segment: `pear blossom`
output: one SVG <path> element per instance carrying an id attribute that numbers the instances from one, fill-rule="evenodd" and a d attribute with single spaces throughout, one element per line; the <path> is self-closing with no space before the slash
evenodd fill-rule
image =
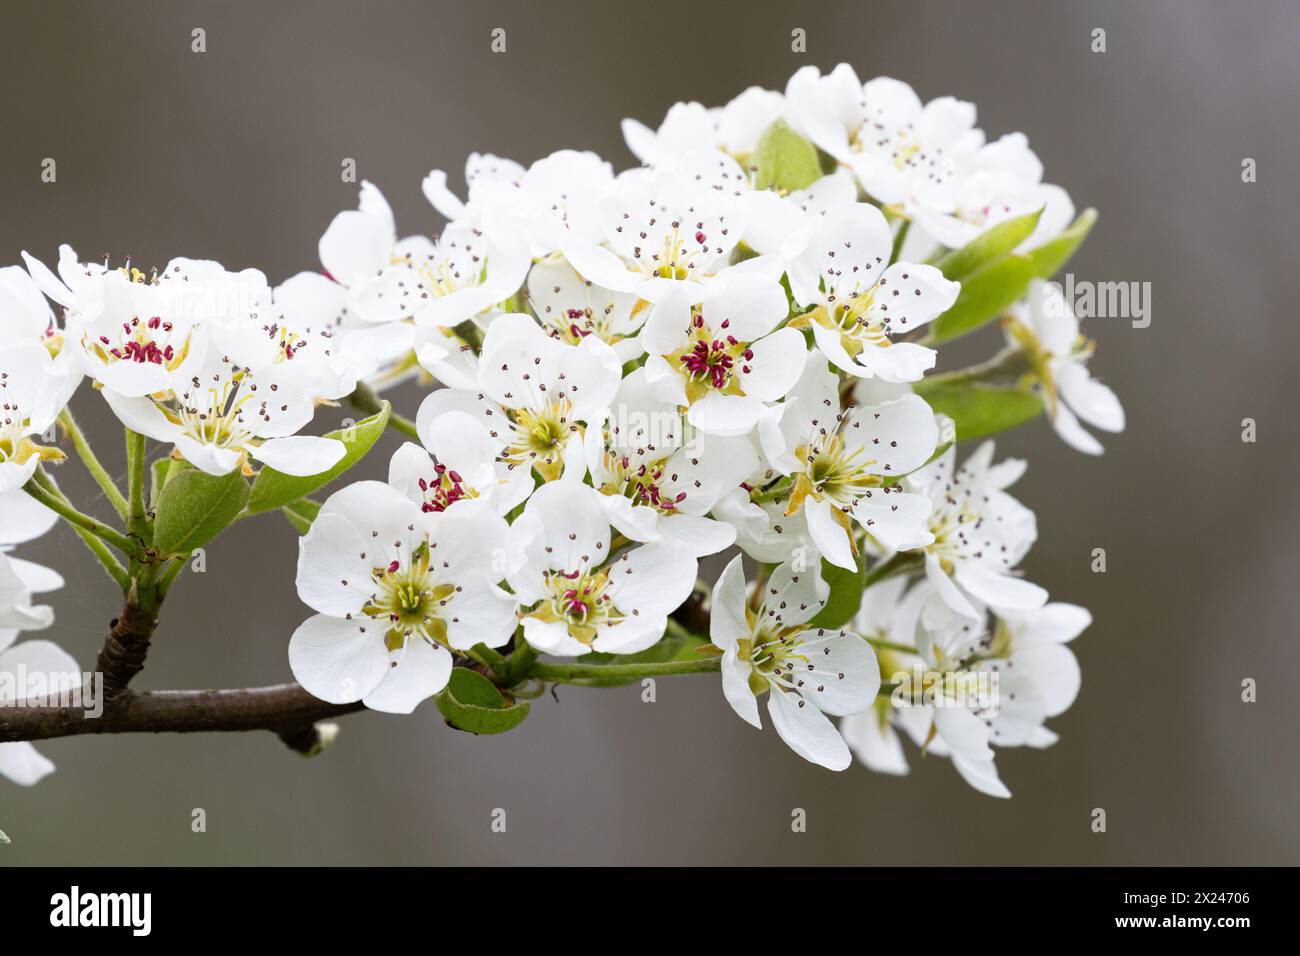
<path id="1" fill-rule="evenodd" d="M 901 262 L 889 263 L 893 236 L 880 210 L 866 204 L 852 204 L 813 220 L 806 248 L 790 264 L 789 281 L 796 301 L 812 310 L 807 319 L 818 346 L 838 369 L 850 374 L 893 382 L 917 381 L 935 364 L 936 352 L 922 345 L 895 339 L 932 321 L 952 306 L 961 288 L 933 266 Z"/>
<path id="2" fill-rule="evenodd" d="M 915 224 L 941 245 L 948 248 L 958 248 L 972 241 L 985 231 L 1009 219 L 1042 210 L 1034 232 L 1017 247 L 1022 250 L 1033 249 L 1059 234 L 1074 218 L 1074 206 L 1067 192 L 1059 186 L 1042 183 L 1043 167 L 1022 133 L 1011 133 L 980 147 L 964 165 L 955 193 L 952 211 L 942 213 L 926 208 L 916 210 Z"/>
<path id="3" fill-rule="evenodd" d="M 363 183 L 359 208 L 339 213 L 321 238 L 318 252 L 328 276 L 348 288 L 347 308 L 360 321 L 379 324 L 415 319 L 421 324 L 449 327 L 474 317 L 513 294 L 522 283 L 528 265 L 527 254 L 513 242 L 490 242 L 474 224 L 452 224 L 435 240 L 419 236 L 398 240 L 392 211 L 381 192 L 370 183 Z"/>
<path id="4" fill-rule="evenodd" d="M 19 674 L 42 674 L 50 678 L 47 683 L 54 686 L 72 674 L 80 675 L 75 661 L 52 642 L 41 640 L 29 640 L 14 644 L 20 633 L 48 628 L 55 617 L 49 605 L 33 604 L 33 595 L 57 590 L 63 586 L 63 578 L 52 570 L 9 554 L 12 546 L 34 539 L 49 530 L 58 516 L 20 490 L 0 492 L 0 707 L 17 705 L 23 698 L 24 686 L 20 687 Z M 0 775 L 22 785 L 33 785 L 53 770 L 55 766 L 28 742 L 0 742 Z"/>
<path id="5" fill-rule="evenodd" d="M 137 269 L 106 270 L 98 278 L 99 307 L 95 313 L 70 319 L 76 348 L 86 374 L 107 389 L 127 399 L 165 393 L 194 375 L 206 360 L 207 326 L 222 321 L 234 321 L 255 313 L 271 294 L 264 275 L 254 268 L 232 273 L 214 261 L 176 258 L 160 273 L 146 275 Z M 88 266 L 88 275 L 95 277 L 98 267 Z"/>
<path id="6" fill-rule="evenodd" d="M 45 346 L 34 338 L 12 344 L 0 342 L 0 493 L 19 488 L 32 477 L 41 460 L 61 460 L 63 456 L 59 449 L 41 445 L 38 440 L 51 427 L 66 404 L 69 396 L 68 381 L 72 378 L 66 365 L 58 365 Z"/>
<path id="7" fill-rule="evenodd" d="M 698 299 L 705 286 L 731 265 L 732 255 L 745 231 L 744 207 L 733 198 L 669 171 L 635 170 L 619 178 L 612 190 L 598 203 L 603 238 L 608 246 L 574 240 L 565 243 L 561 251 L 582 277 L 610 290 L 632 293 L 654 303 L 675 287 L 681 287 L 688 298 Z M 759 256 L 733 268 L 778 276 L 780 265 Z"/>
<path id="8" fill-rule="evenodd" d="M 421 421 L 419 430 L 423 448 L 407 441 L 393 454 L 389 467 L 389 484 L 403 492 L 426 512 L 444 511 L 458 503 L 479 501 L 503 516 L 525 501 L 534 488 L 532 472 L 521 468 L 512 468 L 498 457 L 499 446 L 478 418 L 462 411 L 449 411 L 430 421 Z"/>
<path id="9" fill-rule="evenodd" d="M 469 193 L 468 203 L 461 200 L 447 189 L 445 172 L 434 170 L 424 179 L 423 188 L 426 198 L 447 220 L 476 222 L 490 234 L 520 232 L 533 258 L 543 258 L 558 252 L 564 242 L 574 237 L 591 243 L 600 241 L 596 202 L 615 180 L 610 165 L 594 153 L 560 149 L 525 169 L 514 161 L 472 153 L 465 170 Z"/>
<path id="10" fill-rule="evenodd" d="M 816 145 L 852 169 L 866 192 L 884 206 L 897 206 L 909 217 L 918 208 L 950 213 L 964 164 L 983 143 L 983 133 L 975 127 L 976 112 L 973 104 L 944 96 L 924 104 L 908 84 L 883 76 L 862 84 L 849 64 L 841 64 L 824 77 L 812 66 L 799 69 L 787 84 L 786 95 L 791 116 Z"/>
<path id="11" fill-rule="evenodd" d="M 584 279 L 563 258 L 550 258 L 537 262 L 530 270 L 527 281 L 528 300 L 537 317 L 551 336 L 569 344 L 579 344 L 583 338 L 593 335 L 613 348 L 623 362 L 634 360 L 642 353 L 642 345 L 636 336 L 649 315 L 644 302 L 627 293 L 609 291 Z"/>
<path id="12" fill-rule="evenodd" d="M 914 493 L 928 495 L 933 505 L 929 518 L 930 541 L 924 545 L 926 576 L 947 606 L 965 618 L 978 619 L 976 601 L 1002 612 L 1035 610 L 1044 604 L 1048 595 L 1042 588 L 1015 575 L 1015 568 L 1037 538 L 1035 514 L 1004 491 L 1024 473 L 1025 463 L 1015 458 L 993 465 L 994 444 L 986 440 L 957 469 L 955 448 L 950 447 L 931 463 L 907 476 L 903 484 Z"/>
<path id="13" fill-rule="evenodd" d="M 741 558 L 736 557 L 728 564 L 714 587 L 710 631 L 711 642 L 722 651 L 723 693 L 739 717 L 761 729 L 757 697 L 768 692 L 768 712 L 781 739 L 804 759 L 838 771 L 850 766 L 850 751 L 828 716 L 840 716 L 861 712 L 873 702 L 880 687 L 880 674 L 872 647 L 853 632 L 812 626 L 808 624 L 824 606 L 826 586 L 815 571 L 794 572 L 788 564 L 779 566 L 762 587 L 756 611 L 750 609 Z"/>
<path id="14" fill-rule="evenodd" d="M 644 544 L 613 554 L 613 539 L 598 490 L 574 481 L 558 481 L 540 486 L 530 497 L 522 515 L 510 526 L 507 542 L 507 580 L 519 605 L 525 639 L 538 651 L 575 657 L 592 652 L 631 654 L 649 647 L 662 638 L 669 613 L 685 601 L 696 583 L 697 561 L 667 543 Z"/>
<path id="15" fill-rule="evenodd" d="M 708 109 L 696 102 L 673 104 L 655 131 L 635 119 L 623 119 L 621 129 L 629 150 L 643 163 L 650 166 L 670 165 L 676 157 L 701 149 L 718 149 L 738 158 L 747 157 L 755 148 L 764 131 L 784 114 L 785 100 L 781 93 L 751 86 L 720 109 Z"/>
<path id="16" fill-rule="evenodd" d="M 707 516 L 722 496 L 738 488 L 743 479 L 757 467 L 758 459 L 751 442 L 744 438 L 697 435 L 687 440 L 687 430 L 675 404 L 658 399 L 644 369 L 638 369 L 623 379 L 608 416 L 586 428 L 584 443 L 587 469 L 610 523 L 631 540 L 643 542 L 665 541 L 696 557 L 719 552 L 736 541 L 732 526 Z"/>
<path id="17" fill-rule="evenodd" d="M 553 480 L 565 473 L 566 467 L 584 468 L 582 442 L 583 426 L 597 418 L 609 405 L 620 382 L 621 363 L 612 348 L 591 335 L 576 345 L 567 345 L 547 335 L 531 316 L 515 313 L 496 317 L 487 330 L 478 367 L 478 392 L 453 388 L 436 390 L 424 399 L 417 416 L 417 426 L 423 435 L 444 412 L 464 411 L 478 418 L 498 445 L 500 457 L 512 467 L 535 471 L 544 480 Z"/>
<path id="18" fill-rule="evenodd" d="M 359 381 L 371 378 L 378 371 L 405 357 L 414 348 L 415 330 L 410 324 L 401 322 L 369 323 L 356 318 L 347 307 L 348 290 L 322 273 L 300 272 L 271 290 L 271 301 L 261 310 L 262 314 L 223 324 L 230 329 L 242 327 L 262 339 L 263 348 L 280 351 L 273 359 L 279 361 L 302 357 L 303 344 L 316 343 L 307 356 L 330 369 L 324 376 L 337 378 L 337 384 L 324 387 L 322 398 L 350 393 Z"/>
<path id="19" fill-rule="evenodd" d="M 28 678 L 39 675 L 51 690 L 63 688 L 72 680 L 80 687 L 81 672 L 75 660 L 53 642 L 45 640 L 27 640 L 15 643 L 17 631 L 3 623 L 8 617 L 4 611 L 13 572 L 8 569 L 5 556 L 0 553 L 0 709 L 22 705 L 26 699 L 26 685 L 20 686 L 20 674 Z M 23 786 L 32 786 L 54 771 L 55 765 L 27 741 L 0 742 L 0 776 Z"/>
<path id="20" fill-rule="evenodd" d="M 887 642 L 891 650 L 879 651 L 884 677 L 924 675 L 921 689 L 912 684 L 902 696 L 906 706 L 895 706 L 882 698 L 872 709 L 842 720 L 841 730 L 859 760 L 877 773 L 906 774 L 907 766 L 897 731 L 901 731 L 926 753 L 951 757 L 955 768 L 971 786 L 990 796 L 1011 796 L 997 774 L 992 747 L 1049 747 L 1057 739 L 1042 722 L 1067 710 L 1077 694 L 1080 682 L 1077 661 L 1065 645 L 1091 623 L 1087 611 L 1074 605 L 1056 603 L 1031 611 L 999 618 L 993 631 L 986 630 L 982 619 L 974 621 L 955 615 L 936 602 L 934 586 L 925 580 L 903 595 L 906 581 L 896 578 L 867 591 L 855 625 L 865 634 Z M 955 693 L 961 677 L 969 689 L 974 678 L 996 674 L 998 681 L 985 702 L 967 690 L 965 696 Z M 911 655 L 899 648 L 917 647 Z"/>
<path id="21" fill-rule="evenodd" d="M 335 704 L 362 700 L 368 708 L 406 714 L 446 685 L 452 666 L 452 650 L 465 650 L 482 643 L 492 648 L 506 643 L 515 627 L 514 604 L 495 584 L 506 533 L 505 521 L 489 509 L 472 505 L 427 513 L 398 490 L 379 482 L 362 480 L 329 496 L 300 545 L 297 579 L 298 596 L 317 613 L 295 631 L 289 643 L 289 661 L 295 677 L 312 695 Z"/>
<path id="22" fill-rule="evenodd" d="M 1125 416 L 1122 406 L 1112 390 L 1091 376 L 1086 365 L 1093 353 L 1094 343 L 1080 335 L 1078 321 L 1058 284 L 1036 281 L 1030 284 L 1027 301 L 1014 306 L 1004 327 L 1008 343 L 1029 355 L 1037 388 L 1043 396 L 1054 431 L 1071 447 L 1087 454 L 1100 455 L 1104 450 L 1100 442 L 1083 428 L 1080 420 L 1104 431 L 1115 433 L 1125 430 Z"/>
<path id="23" fill-rule="evenodd" d="M 19 667 L 75 674 L 76 664 L 50 642 L 17 638 L 54 620 L 38 596 L 64 586 L 62 575 L 13 553 L 59 519 L 30 493 L 39 462 L 63 457 L 42 443 L 85 376 L 129 429 L 172 447 L 170 455 L 210 475 L 252 476 L 258 466 L 322 482 L 346 456 L 344 441 L 310 435 L 316 409 L 409 379 L 426 388 L 413 423 L 394 411 L 389 426 L 410 436 L 388 459 L 387 481 L 363 480 L 284 508 L 301 537 L 295 588 L 310 613 L 288 640 L 288 664 L 304 690 L 324 701 L 407 714 L 449 685 L 454 666 L 473 667 L 515 697 L 546 681 L 605 684 L 606 655 L 628 655 L 617 676 L 718 670 L 725 699 L 743 720 L 761 729 L 760 697 L 781 739 L 805 760 L 839 771 L 857 761 L 884 774 L 908 773 L 907 748 L 947 759 L 975 790 L 1006 798 L 995 757 L 1003 748 L 1052 746 L 1050 720 L 1072 705 L 1082 680 L 1070 643 L 1092 620 L 1086 609 L 1053 601 L 1019 569 L 1037 534 L 1035 515 L 1006 491 L 1026 467 L 981 444 L 958 468 L 951 421 L 928 406 L 922 381 L 938 354 L 920 341 L 962 290 L 931 263 L 1015 216 L 1039 216 L 1020 253 L 1060 235 L 1075 211 L 1020 132 L 987 142 L 972 105 L 947 96 L 924 103 L 907 84 L 886 77 L 863 81 L 844 63 L 826 75 L 806 66 L 780 92 L 751 87 L 720 108 L 677 102 L 655 128 L 626 118 L 622 134 L 642 166 L 619 172 L 594 152 L 561 149 L 528 164 L 481 152 L 467 158 L 463 196 L 437 168 L 423 179 L 423 195 L 447 223 L 436 236 L 401 236 L 384 193 L 363 181 L 355 208 L 336 214 L 318 241 L 319 267 L 273 285 L 261 271 L 178 257 L 161 270 L 83 261 L 64 244 L 52 269 L 24 253 L 25 267 L 0 268 L 0 706 L 33 691 L 4 678 Z M 958 389 L 993 367 L 1037 391 L 1058 434 L 1082 452 L 1102 451 L 1083 425 L 1123 430 L 1120 401 L 1087 370 L 1093 351 L 1058 288 L 1035 281 L 1001 323 L 1010 348 L 995 362 L 953 374 Z M 63 509 L 107 569 L 132 597 L 153 573 L 134 559 L 117 568 L 92 536 L 128 553 L 121 530 Z M 0 775 L 31 784 L 54 768 L 28 744 L 0 744 Z M 135 471 L 123 496 L 66 415 L 72 443 L 118 514 L 141 487 Z M 685 631 L 707 632 L 697 660 L 665 659 Z M 865 591 L 853 620 L 841 628 L 843 587 L 856 574 Z M 698 578 L 700 560 L 716 554 L 726 566 L 711 592 Z M 536 664 L 534 652 L 585 660 Z M 744 561 L 761 565 L 750 586 Z"/>
<path id="24" fill-rule="evenodd" d="M 0 493 L 0 553 L 8 556 L 9 565 L 27 590 L 33 594 L 50 592 L 63 588 L 64 580 L 56 571 L 13 555 L 12 550 L 15 546 L 34 540 L 49 531 L 59 519 L 55 513 L 20 489 Z M 44 612 L 35 613 L 33 620 L 43 620 Z"/>
<path id="25" fill-rule="evenodd" d="M 40 288 L 25 269 L 19 266 L 0 267 L 0 342 L 38 341 L 46 345 L 52 355 L 58 355 L 62 349 L 62 334 L 55 316 Z"/>
<path id="26" fill-rule="evenodd" d="M 376 275 L 349 290 L 348 307 L 362 320 L 379 323 L 412 320 L 417 324 L 449 328 L 467 320 L 478 318 L 498 303 L 514 295 L 523 282 L 528 266 L 527 254 L 507 243 L 492 244 L 479 229 L 467 224 L 453 223 L 436 239 L 411 247 L 402 259 L 381 269 Z"/>
<path id="27" fill-rule="evenodd" d="M 803 369 L 806 348 L 802 334 L 793 328 L 776 328 L 786 319 L 788 308 L 784 289 L 776 282 L 760 276 L 733 275 L 718 284 L 703 302 L 692 304 L 681 289 L 671 289 L 653 309 L 640 337 L 647 354 L 646 375 L 663 397 L 687 408 L 689 424 L 707 434 L 723 436 L 747 435 L 770 407 L 793 387 Z"/>
<path id="28" fill-rule="evenodd" d="M 925 464 L 935 451 L 939 434 L 935 416 L 923 399 L 911 393 L 877 405 L 854 406 L 841 411 L 837 378 L 827 370 L 825 358 L 815 349 L 809 356 L 799 382 L 781 407 L 781 418 L 761 431 L 769 460 L 777 470 L 794 478 L 785 514 L 805 512 L 810 535 L 826 560 L 842 568 L 856 569 L 855 523 L 887 548 L 901 550 L 925 546 L 933 540 L 925 525 L 932 507 L 926 496 L 906 490 L 897 480 Z"/>
<path id="29" fill-rule="evenodd" d="M 211 349 L 205 362 L 186 382 L 175 382 L 166 399 L 122 396 L 106 388 L 102 394 L 124 425 L 157 441 L 174 445 L 179 456 L 210 475 L 224 475 L 236 469 L 252 474 L 250 458 L 290 475 L 316 475 L 329 469 L 343 457 L 347 447 L 337 439 L 296 434 L 314 415 L 318 381 L 312 377 L 312 367 L 298 360 L 265 364 L 255 367 L 244 366 L 230 356 Z"/>

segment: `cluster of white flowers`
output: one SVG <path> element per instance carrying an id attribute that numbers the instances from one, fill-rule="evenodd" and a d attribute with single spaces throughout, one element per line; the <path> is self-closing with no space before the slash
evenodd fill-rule
<path id="1" fill-rule="evenodd" d="M 13 495 L 55 451 L 38 442 L 84 375 L 128 428 L 175 448 L 172 455 L 213 476 L 263 466 L 302 477 L 329 471 L 346 452 L 343 441 L 301 435 L 319 405 L 414 378 L 430 388 L 414 419 L 419 439 L 393 454 L 387 482 L 353 482 L 325 499 L 301 543 L 297 590 L 315 612 L 288 643 L 293 675 L 317 698 L 406 714 L 446 686 L 454 666 L 506 645 L 564 657 L 645 652 L 663 640 L 671 614 L 689 600 L 705 602 L 727 701 L 754 726 L 762 693 L 777 732 L 801 757 L 838 770 L 859 759 L 880 772 L 905 772 L 896 727 L 929 753 L 946 754 L 977 789 L 1004 796 L 990 745 L 1050 744 L 1043 721 L 1068 707 L 1080 680 L 1066 642 L 1089 623 L 1086 610 L 1053 603 L 1016 569 L 1037 535 L 1034 514 L 1004 491 L 1025 466 L 994 459 L 988 442 L 957 466 L 952 423 L 934 412 L 919 384 L 937 363 L 931 324 L 958 302 L 962 284 L 944 274 L 944 255 L 1021 216 L 1037 218 L 1008 254 L 1024 255 L 1061 235 L 1075 215 L 1066 191 L 1042 182 L 1042 166 L 1020 133 L 987 142 L 972 105 L 946 96 L 924 104 L 906 84 L 884 77 L 864 83 L 844 64 L 826 76 L 804 67 L 781 92 L 751 88 L 720 109 L 679 102 L 656 129 L 626 119 L 623 134 L 642 166 L 619 173 L 591 152 L 560 151 L 527 166 L 490 155 L 470 156 L 463 198 L 434 170 L 422 190 L 447 223 L 440 236 L 399 238 L 391 209 L 375 185 L 363 183 L 358 208 L 338 214 L 318 243 L 322 272 L 304 272 L 272 289 L 261 272 L 178 258 L 157 273 L 84 262 L 63 246 L 56 273 L 30 258 L 1 284 L 0 489 Z M 1067 308 L 1029 290 L 1004 318 L 1008 346 L 1025 356 L 1024 393 L 1039 395 L 1061 436 L 1084 451 L 1101 451 L 1078 419 L 1115 432 L 1124 426 L 1119 403 L 1085 368 L 1092 351 Z M 900 699 L 896 675 L 1000 675 L 1000 703 L 967 699 L 931 676 Z M 27 603 L 36 583 L 0 562 L 0 623 L 49 621 Z M 738 547 L 758 570 L 751 586 L 736 555 L 711 591 L 697 584 L 699 559 Z M 842 585 L 855 601 L 838 626 L 822 626 Z M 6 503 L 0 545 L 19 540 Z"/>

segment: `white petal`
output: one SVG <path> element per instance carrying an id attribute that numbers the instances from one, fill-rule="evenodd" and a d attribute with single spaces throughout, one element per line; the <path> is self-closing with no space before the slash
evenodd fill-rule
<path id="1" fill-rule="evenodd" d="M 854 570 L 857 566 L 852 550 L 849 533 L 832 517 L 832 510 L 835 506 L 828 501 L 809 498 L 805 503 L 803 510 L 806 516 L 810 535 L 824 558 L 832 564 L 847 570 Z"/>
<path id="2" fill-rule="evenodd" d="M 852 514 L 855 520 L 884 546 L 892 550 L 904 550 L 928 546 L 935 538 L 928 528 L 928 521 L 933 507 L 932 500 L 926 495 L 902 492 L 898 485 L 888 489 L 873 489 L 854 503 Z"/>
<path id="3" fill-rule="evenodd" d="M 732 647 L 725 651 L 721 664 L 721 673 L 724 696 L 735 712 L 748 723 L 760 730 L 762 726 L 759 714 L 757 700 L 749 684 L 749 678 L 753 668 L 749 661 L 738 658 L 736 649 Z"/>
<path id="4" fill-rule="evenodd" d="M 289 662 L 296 680 L 312 695 L 327 702 L 339 704 L 358 701 L 370 694 L 384 678 L 389 668 L 389 656 L 385 643 L 385 630 L 383 624 L 367 618 L 348 620 L 318 614 L 308 619 L 294 632 L 289 645 Z"/>
<path id="5" fill-rule="evenodd" d="M 1056 379 L 1061 395 L 1074 412 L 1085 422 L 1103 430 L 1111 432 L 1122 432 L 1125 426 L 1124 411 L 1118 399 L 1110 388 L 1090 377 L 1085 366 L 1076 362 L 1069 362 L 1057 367 Z"/>
<path id="6" fill-rule="evenodd" d="M 439 692 L 446 686 L 452 669 L 452 657 L 445 648 L 433 645 L 419 637 L 411 637 L 404 648 L 392 653 L 389 667 L 379 685 L 362 700 L 368 708 L 389 713 L 409 714 L 421 703 Z"/>
<path id="7" fill-rule="evenodd" d="M 32 786 L 55 770 L 54 764 L 38 752 L 30 742 L 0 742 L 0 775 L 21 786 Z"/>
<path id="8" fill-rule="evenodd" d="M 803 758 L 832 770 L 845 770 L 850 764 L 852 759 L 848 748 L 835 726 L 824 714 L 797 694 L 773 688 L 769 696 L 769 714 L 778 733 L 788 746 Z"/>
<path id="9" fill-rule="evenodd" d="M 1037 585 L 1019 578 L 997 572 L 977 563 L 963 562 L 954 570 L 957 583 L 977 599 L 995 608 L 1014 610 L 1030 610 L 1042 606 L 1047 600 L 1047 592 Z"/>
<path id="10" fill-rule="evenodd" d="M 745 610 L 746 600 L 746 583 L 741 556 L 737 555 L 728 564 L 718 579 L 713 589 L 710 620 L 710 640 L 718 647 L 725 651 L 734 649 L 739 639 L 747 636 L 750 632 Z"/>
<path id="11" fill-rule="evenodd" d="M 610 566 L 608 592 L 617 607 L 626 614 L 639 613 L 657 617 L 664 616 L 678 607 L 689 597 L 694 586 L 698 569 L 696 561 L 681 553 L 680 549 L 664 544 L 645 544 L 626 553 Z"/>
<path id="12" fill-rule="evenodd" d="M 906 775 L 910 771 L 898 735 L 879 710 L 873 708 L 859 714 L 847 717 L 840 722 L 840 732 L 859 761 L 873 771 L 894 775 Z"/>
<path id="13" fill-rule="evenodd" d="M 745 360 L 744 365 L 750 368 L 750 372 L 741 374 L 741 384 L 746 394 L 765 402 L 776 401 L 788 394 L 798 379 L 804 367 L 806 348 L 803 336 L 798 330 L 786 328 L 766 336 L 753 343 L 751 347 L 753 358 Z"/>
<path id="14" fill-rule="evenodd" d="M 287 475 L 302 476 L 314 476 L 329 470 L 342 459 L 347 449 L 343 442 L 336 439 L 311 436 L 294 436 L 272 439 L 264 442 L 254 450 L 254 456 L 262 462 Z"/>
<path id="15" fill-rule="evenodd" d="M 1000 781 L 994 760 L 975 760 L 955 755 L 952 759 L 954 766 L 966 782 L 978 791 L 987 795 L 1002 798 L 1009 798 L 1012 792 Z"/>

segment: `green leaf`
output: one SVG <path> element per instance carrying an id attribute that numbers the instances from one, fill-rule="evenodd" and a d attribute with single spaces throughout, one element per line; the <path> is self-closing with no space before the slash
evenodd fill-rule
<path id="1" fill-rule="evenodd" d="M 989 229 L 963 247 L 948 253 L 936 265 L 949 280 L 960 280 L 1004 258 L 1032 234 L 1042 213 L 1041 209 L 1034 212 L 1007 220 Z"/>
<path id="2" fill-rule="evenodd" d="M 963 385 L 937 386 L 924 392 L 924 398 L 936 412 L 949 416 L 955 423 L 957 441 L 966 441 L 994 434 L 1015 427 L 1040 415 L 1044 410 L 1042 402 L 1036 394 L 1018 389 L 969 384 Z"/>
<path id="3" fill-rule="evenodd" d="M 826 606 L 808 622 L 810 627 L 839 628 L 849 623 L 859 610 L 864 586 L 864 575 L 861 569 L 845 570 L 822 559 L 821 577 L 831 587 Z"/>
<path id="4" fill-rule="evenodd" d="M 821 177 L 822 169 L 817 149 L 810 141 L 798 133 L 783 120 L 778 119 L 763 132 L 749 162 L 755 168 L 754 189 L 776 188 L 789 191 L 803 189 Z"/>
<path id="5" fill-rule="evenodd" d="M 1004 313 L 1012 305 L 1026 294 L 1028 283 L 1035 278 L 1048 278 L 1061 268 L 1087 236 L 1096 220 L 1095 209 L 1084 210 L 1074 223 L 1053 240 L 1027 253 L 1012 253 L 962 280 L 961 291 L 954 305 L 934 322 L 927 344 L 934 344 L 965 335 Z"/>
<path id="6" fill-rule="evenodd" d="M 316 490 L 346 471 L 365 455 L 382 434 L 391 414 L 391 405 L 386 400 L 379 412 L 347 428 L 335 430 L 324 436 L 342 441 L 347 451 L 337 464 L 327 471 L 311 476 L 291 476 L 264 466 L 254 482 L 247 509 L 248 514 L 255 514 L 284 506 Z"/>
<path id="7" fill-rule="evenodd" d="M 152 462 L 150 467 L 151 477 L 150 494 L 149 498 L 150 509 L 155 511 L 163 488 L 173 475 L 178 474 L 182 471 L 194 467 L 184 460 L 168 457 L 162 457 Z"/>
<path id="8" fill-rule="evenodd" d="M 452 670 L 448 685 L 435 699 L 438 710 L 447 722 L 458 729 L 477 734 L 492 734 L 506 732 L 521 724 L 529 713 L 530 705 L 527 701 L 508 703 L 499 690 L 483 675 L 470 669 L 457 667 Z"/>
<path id="9" fill-rule="evenodd" d="M 288 521 L 301 535 L 305 535 L 310 529 L 322 504 L 310 498 L 302 498 L 282 506 L 280 510 Z"/>
<path id="10" fill-rule="evenodd" d="M 1030 254 L 1035 264 L 1035 275 L 1040 278 L 1048 278 L 1057 272 L 1069 259 L 1088 236 L 1097 219 L 1097 210 L 1089 208 L 1079 215 L 1073 223 L 1057 237 L 1033 250 Z"/>
<path id="11" fill-rule="evenodd" d="M 212 539 L 238 516 L 249 498 L 249 485 L 238 468 L 223 476 L 213 476 L 194 468 L 187 468 L 168 478 L 159 496 L 152 543 L 154 549 L 163 555 L 187 555 Z"/>

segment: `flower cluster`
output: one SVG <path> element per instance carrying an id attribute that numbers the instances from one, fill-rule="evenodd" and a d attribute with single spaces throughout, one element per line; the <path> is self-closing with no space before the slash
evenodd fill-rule
<path id="1" fill-rule="evenodd" d="M 987 441 L 958 463 L 956 444 L 1006 427 L 997 402 L 1044 411 L 1069 444 L 1091 454 L 1102 449 L 1079 421 L 1113 432 L 1124 427 L 1119 401 L 1086 370 L 1093 346 L 1035 268 L 1045 247 L 1054 269 L 1088 231 L 1063 189 L 1043 182 L 1042 165 L 1019 132 L 989 141 L 969 104 L 947 96 L 925 103 L 904 83 L 884 77 L 864 83 L 845 64 L 826 75 L 804 67 L 781 92 L 751 88 L 721 108 L 679 102 L 656 129 L 625 119 L 624 138 L 642 165 L 619 173 L 592 152 L 559 151 L 528 166 L 490 155 L 471 155 L 461 196 L 436 169 L 423 180 L 423 195 L 447 221 L 438 237 L 399 237 L 390 205 L 370 182 L 319 239 L 320 268 L 271 287 L 261 272 L 178 258 L 157 272 L 83 261 L 65 245 L 54 272 L 33 259 L 4 273 L 0 490 L 11 498 L 62 454 L 40 441 L 84 376 L 130 431 L 169 446 L 177 467 L 216 476 L 331 476 L 349 452 L 348 438 L 302 435 L 319 407 L 415 380 L 426 392 L 383 481 L 351 482 L 319 502 L 303 494 L 291 511 L 303 534 L 297 571 L 298 594 L 315 612 L 288 641 L 293 676 L 320 700 L 406 714 L 448 688 L 456 667 L 487 676 L 509 704 L 556 670 L 529 668 L 539 654 L 591 662 L 581 681 L 620 661 L 719 670 L 727 702 L 756 727 L 761 695 L 779 736 L 802 757 L 827 767 L 906 772 L 898 730 L 988 794 L 1003 795 L 991 747 L 1052 743 L 1043 721 L 1070 706 L 1080 674 L 1066 643 L 1090 622 L 1086 610 L 1053 602 L 1018 569 L 1037 533 L 1033 513 L 1006 492 L 1025 464 L 995 460 Z M 942 343 L 997 319 L 1007 347 L 984 371 L 935 372 Z M 37 585 L 0 558 L 0 622 L 49 621 L 27 603 Z M 963 296 L 963 281 L 1021 261 L 988 314 Z M 711 590 L 699 580 L 701 559 L 734 554 Z M 22 539 L 6 503 L 0 545 Z"/>

